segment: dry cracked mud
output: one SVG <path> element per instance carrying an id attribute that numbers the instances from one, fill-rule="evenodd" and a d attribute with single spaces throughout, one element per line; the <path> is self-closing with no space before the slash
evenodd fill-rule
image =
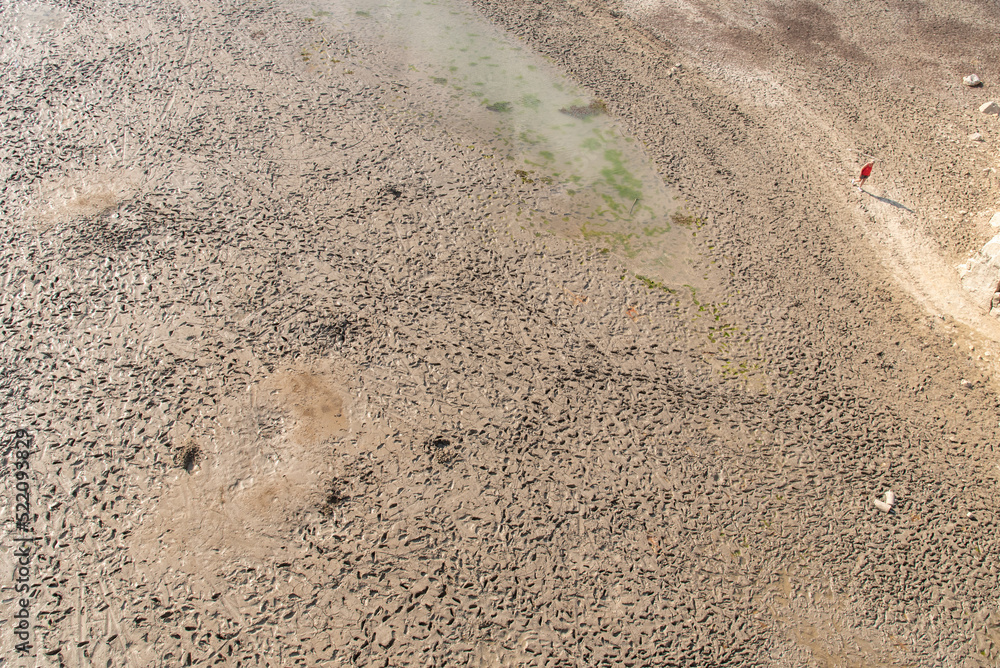
<path id="1" fill-rule="evenodd" d="M 998 323 L 961 289 L 954 267 L 993 235 L 987 221 L 1000 204 L 997 118 L 976 111 L 1000 85 L 998 9 L 987 2 L 864 3 L 713 0 L 475 0 L 463 3 L 13 1 L 2 2 L 0 293 L 3 451 L 0 666 L 996 665 L 1000 651 L 998 580 Z M 877 170 L 862 194 L 849 183 L 870 155 Z M 889 513 L 874 505 L 890 489 L 897 499 Z M 496 64 L 518 73 L 478 76 Z M 985 87 L 961 85 L 975 71 Z"/>

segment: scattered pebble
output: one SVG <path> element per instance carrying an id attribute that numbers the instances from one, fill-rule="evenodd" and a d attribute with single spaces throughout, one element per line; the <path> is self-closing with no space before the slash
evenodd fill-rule
<path id="1" fill-rule="evenodd" d="M 979 111 L 984 114 L 992 115 L 996 115 L 1000 114 L 1000 105 L 998 105 L 996 101 L 990 101 L 985 103 L 979 107 Z"/>

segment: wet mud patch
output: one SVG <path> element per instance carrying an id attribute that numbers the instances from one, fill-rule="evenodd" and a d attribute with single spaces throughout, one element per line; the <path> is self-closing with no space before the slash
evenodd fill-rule
<path id="1" fill-rule="evenodd" d="M 344 431 L 347 426 L 342 397 L 332 385 L 329 377 L 304 371 L 289 371 L 274 376 L 262 386 L 269 389 L 276 403 L 295 418 L 291 436 L 300 443 L 321 443 Z"/>
<path id="2" fill-rule="evenodd" d="M 124 170 L 89 173 L 69 173 L 38 184 L 34 204 L 28 206 L 25 217 L 43 229 L 80 220 L 104 220 L 105 227 L 118 218 L 114 213 L 122 203 L 134 195 L 139 185 L 138 175 Z"/>
<path id="3" fill-rule="evenodd" d="M 71 19 L 71 15 L 63 9 L 57 6 L 40 3 L 27 3 L 12 6 L 14 28 L 30 33 L 44 33 L 45 31 L 62 29 Z"/>
<path id="4" fill-rule="evenodd" d="M 158 567 L 170 567 L 211 578 L 212 567 L 227 554 L 253 560 L 267 560 L 306 518 L 349 499 L 347 487 L 338 480 L 335 468 L 337 442 L 348 435 L 350 423 L 343 372 L 326 367 L 287 369 L 273 374 L 251 386 L 244 396 L 227 398 L 219 403 L 219 419 L 201 434 L 180 438 L 174 465 L 181 470 L 166 483 L 155 510 L 142 526 L 133 547 L 137 557 Z M 272 428 L 260 429 L 261 420 Z"/>

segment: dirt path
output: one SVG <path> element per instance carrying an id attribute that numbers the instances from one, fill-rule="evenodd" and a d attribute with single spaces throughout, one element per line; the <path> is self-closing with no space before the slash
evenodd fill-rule
<path id="1" fill-rule="evenodd" d="M 704 282 L 694 289 L 640 275 L 628 252 L 577 238 L 571 225 L 535 226 L 571 196 L 534 174 L 479 122 L 497 112 L 407 58 L 405 49 L 367 38 L 384 18 L 369 4 L 341 13 L 315 5 L 116 3 L 17 6 L 5 10 L 0 148 L 5 188 L 1 281 L 4 459 L 2 571 L 18 586 L 18 558 L 28 560 L 29 597 L 4 596 L 4 620 L 27 611 L 33 665 L 918 665 L 991 664 L 997 660 L 997 399 L 983 342 L 991 322 L 949 300 L 948 268 L 991 236 L 981 213 L 996 203 L 995 137 L 959 80 L 968 64 L 990 83 L 996 24 L 986 5 L 954 5 L 949 16 L 899 15 L 889 6 L 630 5 L 551 0 L 535 11 L 515 2 L 477 0 L 477 9 L 563 69 L 632 133 L 697 220 L 675 219 L 694 253 L 686 270 Z M 879 158 L 868 196 L 848 187 L 861 151 Z M 17 628 L 9 623 L 0 635 L 0 655 L 16 656 Z M 890 488 L 898 500 L 889 514 L 874 505 Z M 28 483 L 30 514 L 17 510 L 21 481 Z M 974 129 L 988 141 L 964 143 Z"/>

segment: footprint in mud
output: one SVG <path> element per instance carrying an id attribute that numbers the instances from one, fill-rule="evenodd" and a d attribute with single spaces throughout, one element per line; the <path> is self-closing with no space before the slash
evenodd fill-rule
<path id="1" fill-rule="evenodd" d="M 450 467 L 459 458 L 460 440 L 453 439 L 442 435 L 437 435 L 430 438 L 425 444 L 424 449 L 434 463 L 447 467 Z"/>

